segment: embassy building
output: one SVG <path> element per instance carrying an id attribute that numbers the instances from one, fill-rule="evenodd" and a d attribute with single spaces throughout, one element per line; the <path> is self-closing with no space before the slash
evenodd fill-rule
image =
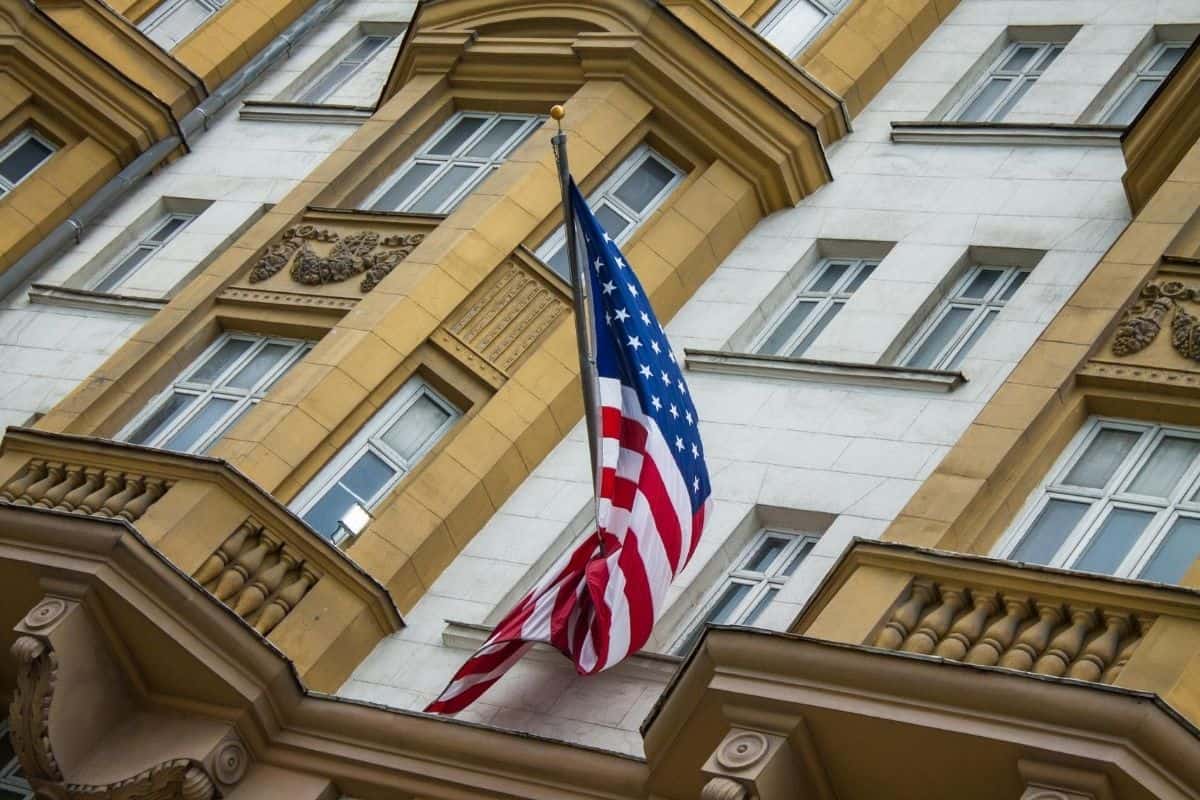
<path id="1" fill-rule="evenodd" d="M 1129 800 L 1200 797 L 1200 66 L 1200 0 L 391 0 L 0 0 L 0 464 L 0 798 L 133 798 L 749 800 Z M 647 648 L 589 678 L 550 648 L 536 648 L 455 720 L 421 712 L 509 609 L 595 522 L 550 106 L 563 104 L 573 176 L 651 296 L 699 412 L 715 506 L 692 560 L 673 585 Z"/>

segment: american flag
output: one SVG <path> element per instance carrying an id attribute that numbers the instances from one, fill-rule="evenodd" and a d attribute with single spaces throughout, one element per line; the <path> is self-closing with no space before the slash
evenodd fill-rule
<path id="1" fill-rule="evenodd" d="M 710 483 L 699 433 L 697 413 L 680 368 L 639 281 L 612 239 L 601 227 L 572 180 L 569 191 L 571 210 L 586 254 L 595 328 L 595 350 L 600 410 L 599 450 L 600 474 L 596 504 L 597 528 L 518 602 L 426 711 L 445 714 L 457 713 L 483 694 L 535 643 L 550 644 L 572 660 L 579 674 L 593 674 L 616 664 L 645 644 L 664 608 L 668 587 L 692 557 L 711 507 Z"/>

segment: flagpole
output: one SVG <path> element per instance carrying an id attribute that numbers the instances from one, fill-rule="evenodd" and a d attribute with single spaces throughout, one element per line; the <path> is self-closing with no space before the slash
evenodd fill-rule
<path id="1" fill-rule="evenodd" d="M 584 405 L 595 498 L 599 497 L 601 476 L 600 453 L 598 447 L 600 428 L 600 410 L 595 350 L 593 311 L 590 295 L 590 283 L 584 271 L 586 267 L 580 257 L 570 195 L 570 177 L 567 152 L 567 138 L 560 125 L 566 110 L 560 105 L 555 105 L 549 112 L 558 125 L 558 131 L 551 140 L 557 162 L 562 198 L 566 243 L 571 279 Z M 600 551 L 604 553 L 603 538 L 597 529 Z"/>

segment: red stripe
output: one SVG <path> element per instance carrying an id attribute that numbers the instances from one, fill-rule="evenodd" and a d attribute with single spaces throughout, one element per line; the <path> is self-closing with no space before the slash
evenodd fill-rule
<path id="1" fill-rule="evenodd" d="M 625 594 L 628 602 L 630 631 L 629 636 L 629 652 L 637 651 L 649 639 L 654 621 L 652 595 L 644 564 L 638 549 L 638 534 L 631 529 L 626 532 L 625 543 L 619 558 L 619 564 L 625 579 Z"/>

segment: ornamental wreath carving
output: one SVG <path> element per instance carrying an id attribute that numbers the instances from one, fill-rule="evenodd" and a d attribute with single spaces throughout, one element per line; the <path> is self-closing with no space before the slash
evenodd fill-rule
<path id="1" fill-rule="evenodd" d="M 1178 281 L 1147 284 L 1140 292 L 1139 299 L 1127 312 L 1116 330 L 1112 351 L 1116 356 L 1126 356 L 1142 351 L 1153 342 L 1161 330 L 1168 312 L 1174 311 L 1170 322 L 1172 347 L 1179 353 L 1189 359 L 1200 361 L 1200 320 L 1183 306 L 1184 302 L 1200 303 L 1200 288 L 1189 287 Z"/>
<path id="2" fill-rule="evenodd" d="M 302 285 L 314 286 L 341 282 L 359 275 L 363 275 L 359 288 L 364 293 L 369 292 L 425 239 L 425 233 L 400 234 L 382 237 L 377 232 L 361 232 L 343 236 L 333 231 L 307 224 L 288 227 L 279 241 L 269 246 L 252 268 L 249 278 L 251 284 L 267 280 L 291 263 L 290 277 Z M 311 242 L 334 243 L 327 256 L 318 255 L 310 246 Z"/>

